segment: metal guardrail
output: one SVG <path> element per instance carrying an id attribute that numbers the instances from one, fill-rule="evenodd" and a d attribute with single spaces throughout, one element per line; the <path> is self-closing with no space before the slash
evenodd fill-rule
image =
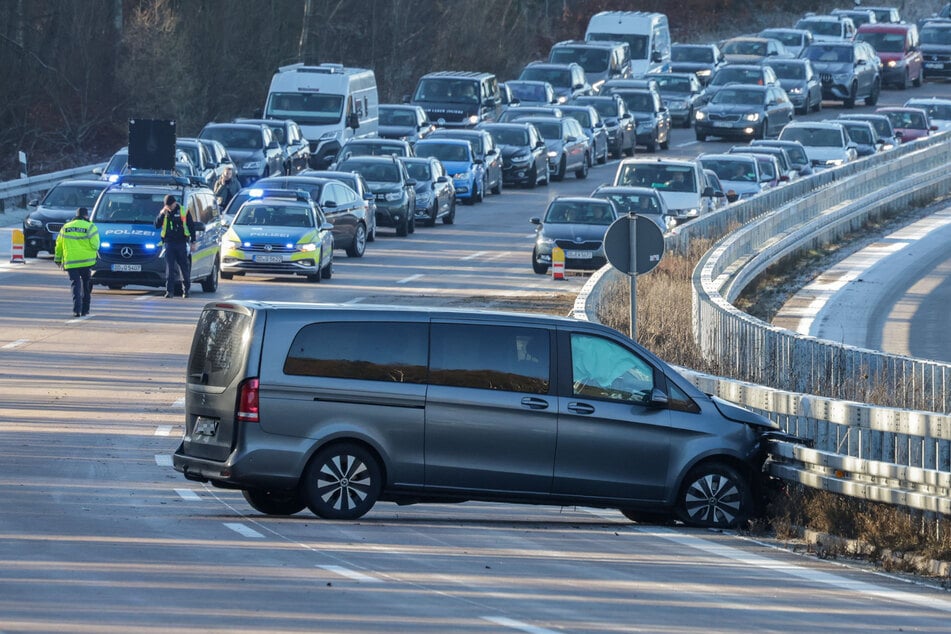
<path id="1" fill-rule="evenodd" d="M 27 206 L 27 201 L 38 197 L 60 181 L 73 178 L 98 178 L 93 174 L 93 170 L 106 164 L 96 164 L 49 173 L 0 183 L 0 214 L 8 207 L 22 208 Z"/>

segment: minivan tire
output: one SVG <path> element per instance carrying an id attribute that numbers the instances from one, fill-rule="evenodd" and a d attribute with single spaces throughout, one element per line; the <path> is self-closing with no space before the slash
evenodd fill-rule
<path id="1" fill-rule="evenodd" d="M 280 491 L 260 489 L 242 490 L 244 498 L 252 508 L 265 515 L 293 515 L 303 510 L 306 506 L 298 491 Z"/>
<path id="2" fill-rule="evenodd" d="M 677 500 L 677 516 L 685 523 L 692 526 L 723 529 L 735 528 L 744 524 L 751 514 L 753 501 L 749 482 L 734 468 L 723 463 L 711 462 L 696 467 L 690 471 L 685 479 Z"/>
<path id="3" fill-rule="evenodd" d="M 354 520 L 360 518 L 370 510 L 377 500 L 382 489 L 382 470 L 376 457 L 363 447 L 354 443 L 342 442 L 325 447 L 315 454 L 305 469 L 300 491 L 308 507 L 315 515 L 324 519 Z"/>

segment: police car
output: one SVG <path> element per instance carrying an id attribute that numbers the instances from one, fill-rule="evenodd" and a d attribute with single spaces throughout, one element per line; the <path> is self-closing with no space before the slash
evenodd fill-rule
<path id="1" fill-rule="evenodd" d="M 240 207 L 222 241 L 222 255 L 221 276 L 226 279 L 232 279 L 234 275 L 257 274 L 272 275 L 304 275 L 311 283 L 331 278 L 333 271 L 333 226 L 304 191 L 259 189 L 251 188 L 247 201 Z"/>
<path id="2" fill-rule="evenodd" d="M 160 229 L 155 228 L 154 222 L 164 204 L 165 195 L 172 194 L 181 205 L 191 213 L 196 234 L 196 251 L 191 255 L 188 276 L 191 282 L 200 282 L 204 292 L 215 292 L 218 286 L 220 241 L 224 228 L 213 192 L 197 178 L 163 174 L 129 174 L 121 176 L 104 190 L 93 208 L 90 219 L 98 228 L 101 241 L 98 260 L 93 269 L 92 282 L 118 290 L 129 284 L 163 288 L 166 284 L 166 269 Z"/>

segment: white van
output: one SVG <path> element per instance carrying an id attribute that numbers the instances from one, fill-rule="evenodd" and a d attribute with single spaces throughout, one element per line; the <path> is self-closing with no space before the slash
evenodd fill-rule
<path id="1" fill-rule="evenodd" d="M 604 11 L 596 14 L 590 18 L 585 36 L 587 41 L 620 41 L 629 43 L 632 74 L 637 75 L 653 72 L 670 72 L 670 47 L 671 41 L 667 16 L 661 13 L 652 13 L 637 11 Z"/>
<path id="2" fill-rule="evenodd" d="M 310 166 L 316 169 L 327 169 L 341 147 L 350 138 L 356 136 L 376 136 L 378 128 L 378 114 L 379 100 L 375 76 L 372 70 L 345 67 L 339 64 L 324 63 L 314 67 L 297 63 L 281 67 L 272 78 L 264 110 L 264 118 L 291 119 L 298 123 L 304 135 L 310 142 L 311 157 Z"/>
<path id="3" fill-rule="evenodd" d="M 623 159 L 618 165 L 613 185 L 619 186 L 649 187 L 658 191 L 668 208 L 668 212 L 679 224 L 713 211 L 718 205 L 717 194 L 704 173 L 702 164 L 695 160 L 652 160 L 650 159 Z"/>

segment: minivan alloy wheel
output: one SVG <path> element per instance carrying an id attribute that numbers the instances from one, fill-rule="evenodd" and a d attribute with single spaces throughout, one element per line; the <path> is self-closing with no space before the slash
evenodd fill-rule
<path id="1" fill-rule="evenodd" d="M 316 454 L 305 470 L 302 491 L 308 507 L 317 516 L 326 519 L 357 519 L 370 510 L 379 496 L 382 486 L 381 469 L 375 457 L 361 446 L 349 443 L 342 443 L 325 448 Z"/>
<path id="2" fill-rule="evenodd" d="M 744 523 L 750 515 L 752 504 L 752 496 L 748 482 L 733 468 L 724 464 L 711 463 L 697 467 L 688 474 L 678 500 L 677 512 L 681 520 L 690 525 L 717 528 L 733 528 Z"/>

